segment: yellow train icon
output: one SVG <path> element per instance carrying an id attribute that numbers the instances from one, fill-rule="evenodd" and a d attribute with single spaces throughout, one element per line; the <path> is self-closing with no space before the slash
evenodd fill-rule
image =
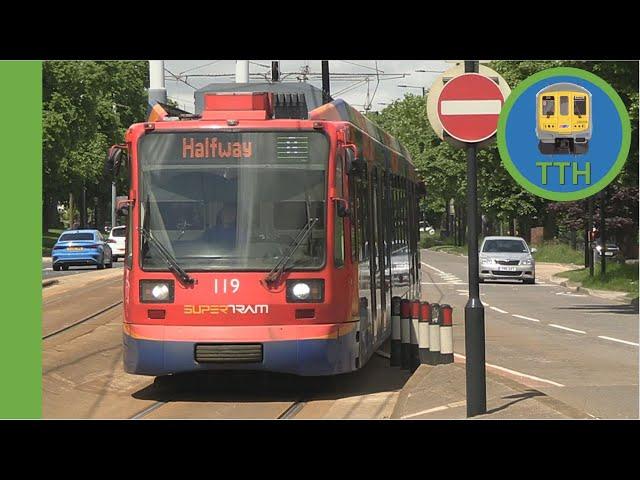
<path id="1" fill-rule="evenodd" d="M 570 83 L 558 83 L 545 87 L 536 94 L 536 134 L 539 141 L 538 146 L 541 154 L 583 154 L 587 153 L 592 133 L 592 97 L 590 92 L 581 86 Z"/>

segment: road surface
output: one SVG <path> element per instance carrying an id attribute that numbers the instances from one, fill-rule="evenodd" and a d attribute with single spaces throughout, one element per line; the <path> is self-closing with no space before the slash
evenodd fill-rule
<path id="1" fill-rule="evenodd" d="M 45 280 L 67 276 L 71 275 L 75 275 L 97 270 L 95 266 L 70 266 L 68 271 L 54 271 L 52 267 L 52 262 L 50 258 L 42 259 L 42 279 Z M 123 261 L 119 260 L 118 262 L 114 262 L 112 268 L 123 268 Z"/>
<path id="2" fill-rule="evenodd" d="M 574 292 L 538 277 L 538 284 L 525 286 L 517 281 L 480 284 L 481 299 L 485 307 L 486 345 L 486 362 L 501 368 L 503 372 L 524 378 L 521 374 L 545 393 L 598 418 L 638 418 L 638 310 L 630 305 Z M 452 304 L 454 311 L 454 352 L 464 356 L 464 307 L 468 299 L 467 258 L 451 254 L 422 250 L 422 285 L 423 301 Z"/>

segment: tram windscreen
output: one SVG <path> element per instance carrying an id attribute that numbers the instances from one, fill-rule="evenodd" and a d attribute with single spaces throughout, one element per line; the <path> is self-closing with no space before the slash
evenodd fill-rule
<path id="1" fill-rule="evenodd" d="M 575 96 L 574 99 L 574 115 L 586 115 L 586 97 L 581 97 Z"/>
<path id="2" fill-rule="evenodd" d="M 553 96 L 543 96 L 542 101 L 542 111 L 543 115 L 548 115 L 550 116 L 555 114 L 555 100 Z"/>
<path id="3" fill-rule="evenodd" d="M 321 267 L 325 261 L 325 225 L 326 183 L 329 143 L 322 133 L 313 131 L 210 132 L 154 133 L 143 136 L 138 145 L 140 225 L 151 233 L 174 256 L 181 267 L 187 270 L 270 270 L 281 257 L 310 218 L 319 218 L 312 231 L 297 249 L 288 265 L 294 269 L 311 269 Z M 141 267 L 151 270 L 167 270 L 166 263 L 154 246 L 142 241 Z"/>

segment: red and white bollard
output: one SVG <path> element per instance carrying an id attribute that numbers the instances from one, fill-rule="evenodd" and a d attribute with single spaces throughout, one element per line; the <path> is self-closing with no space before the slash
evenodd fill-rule
<path id="1" fill-rule="evenodd" d="M 440 305 L 436 303 L 431 305 L 431 317 L 429 325 L 429 345 L 430 353 L 429 355 L 430 365 L 436 365 L 440 363 Z"/>
<path id="2" fill-rule="evenodd" d="M 393 296 L 391 302 L 391 312 L 392 328 L 390 350 L 390 365 L 393 367 L 397 367 L 401 365 L 401 297 Z"/>
<path id="3" fill-rule="evenodd" d="M 454 363 L 453 344 L 452 319 L 452 306 L 445 304 L 440 306 L 441 315 L 440 330 L 440 362 L 444 364 Z"/>
<path id="4" fill-rule="evenodd" d="M 410 369 L 410 340 L 411 306 L 411 302 L 407 299 L 401 299 L 401 313 L 400 317 L 401 327 L 401 369 Z"/>
<path id="5" fill-rule="evenodd" d="M 429 348 L 429 324 L 431 317 L 430 303 L 426 302 L 422 302 L 420 306 L 421 312 L 419 324 L 418 339 L 419 337 L 419 358 L 421 364 L 429 364 L 429 357 L 430 353 Z"/>
<path id="6" fill-rule="evenodd" d="M 411 303 L 411 316 L 410 339 L 410 368 L 412 372 L 418 368 L 419 364 L 419 342 L 418 338 L 419 332 L 420 308 L 420 300 L 413 300 Z"/>

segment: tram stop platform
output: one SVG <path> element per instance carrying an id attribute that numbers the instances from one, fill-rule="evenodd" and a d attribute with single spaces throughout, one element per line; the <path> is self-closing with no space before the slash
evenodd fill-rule
<path id="1" fill-rule="evenodd" d="M 455 363 L 433 366 L 421 365 L 404 386 L 400 392 L 391 418 L 412 420 L 433 419 L 466 419 L 466 384 L 464 360 L 456 359 Z M 495 372 L 487 368 L 486 375 L 487 397 L 487 413 L 471 419 L 589 419 L 594 417 L 547 395 L 533 386 L 524 384 Z"/>

